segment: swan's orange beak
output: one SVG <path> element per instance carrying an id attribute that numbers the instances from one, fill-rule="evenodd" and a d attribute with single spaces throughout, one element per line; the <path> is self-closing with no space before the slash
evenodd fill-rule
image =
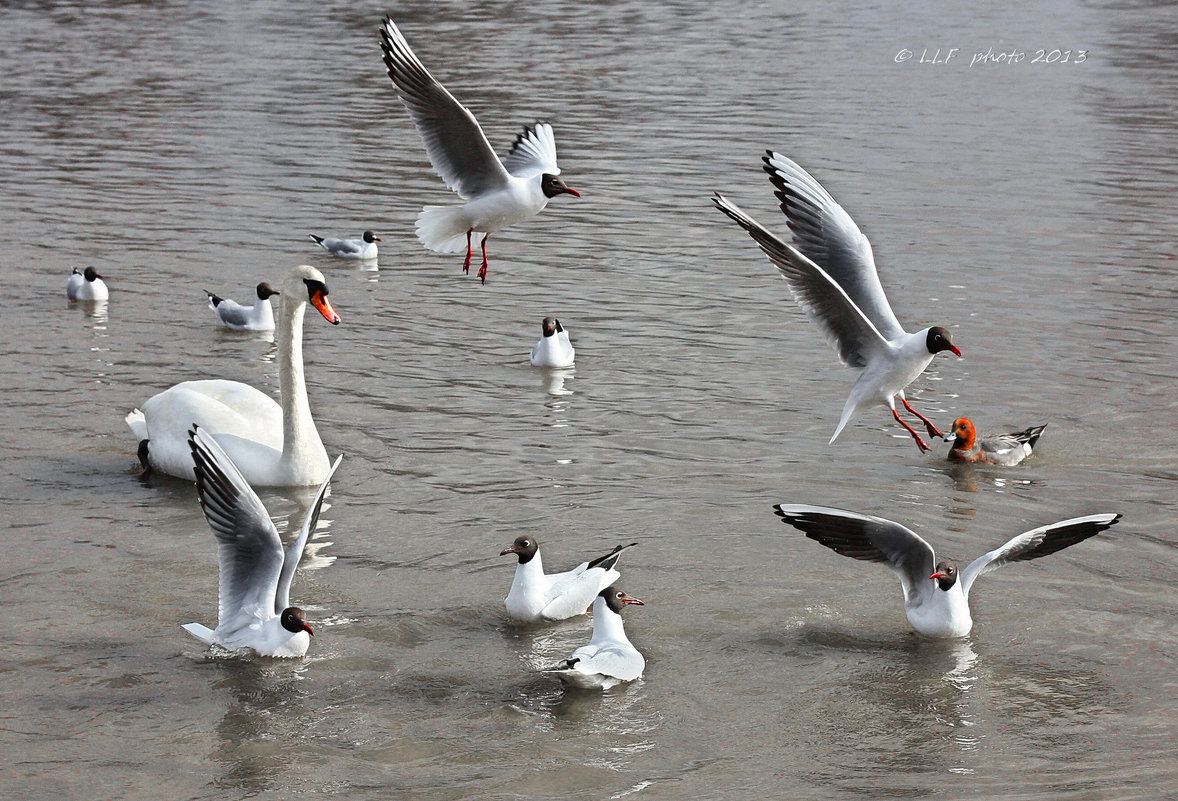
<path id="1" fill-rule="evenodd" d="M 320 290 L 316 290 L 310 296 L 310 302 L 321 314 L 327 321 L 334 325 L 340 324 L 341 320 L 340 316 L 336 313 L 327 297 L 327 292 Z"/>

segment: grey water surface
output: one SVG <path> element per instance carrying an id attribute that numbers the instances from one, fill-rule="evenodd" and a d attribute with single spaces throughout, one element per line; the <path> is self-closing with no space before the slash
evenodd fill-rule
<path id="1" fill-rule="evenodd" d="M 7 3 L 0 28 L 0 264 L 3 277 L 4 413 L 1 417 L 0 796 L 25 799 L 821 799 L 870 798 L 1153 799 L 1178 796 L 1175 536 L 1178 151 L 1178 17 L 1167 4 L 1063 0 L 1040 4 L 648 2 L 208 2 Z M 342 326 L 308 315 L 304 347 L 312 408 L 330 454 L 346 454 L 293 591 L 317 631 L 305 661 L 217 658 L 179 625 L 216 622 L 216 549 L 190 483 L 141 475 L 125 413 L 178 380 L 223 376 L 277 392 L 272 339 L 218 329 L 202 290 L 241 300 L 302 262 L 324 271 Z M 866 413 L 828 446 L 852 379 L 749 239 L 709 204 L 720 190 L 774 230 L 786 230 L 758 158 L 769 147 L 791 156 L 821 180 L 870 236 L 892 306 L 907 326 L 947 325 L 965 357 L 938 356 L 908 398 L 943 426 L 965 414 L 990 432 L 1050 423 L 1034 457 L 1015 469 L 949 468 L 943 442 L 922 456 L 882 408 Z M 390 11 L 425 64 L 476 113 L 500 154 L 524 123 L 547 118 L 555 127 L 564 178 L 584 197 L 559 197 L 537 218 L 492 236 L 487 285 L 415 242 L 412 223 L 421 205 L 452 202 L 383 72 L 376 29 Z M 770 506 L 782 501 L 834 505 L 900 520 L 948 556 L 967 560 L 1040 523 L 1107 510 L 1125 515 L 1109 532 L 1049 558 L 987 574 L 973 590 L 974 632 L 961 642 L 927 642 L 908 631 L 896 579 L 881 566 L 844 559 L 779 523 Z M 514 566 L 497 553 L 524 532 L 539 538 L 549 569 L 565 568 L 628 541 L 620 585 L 648 605 L 627 609 L 627 631 L 648 660 L 643 680 L 601 695 L 567 695 L 539 672 L 589 638 L 587 618 L 532 629 L 508 624 L 502 607 Z M 578 360 L 570 372 L 536 371 L 526 359 L 547 314 L 570 329 Z M 306 234 L 356 236 L 369 227 L 383 238 L 378 266 L 332 260 Z M 108 277 L 111 301 L 98 309 L 64 299 L 69 269 L 89 265 Z M 311 490 L 261 491 L 284 534 L 299 525 Z"/>

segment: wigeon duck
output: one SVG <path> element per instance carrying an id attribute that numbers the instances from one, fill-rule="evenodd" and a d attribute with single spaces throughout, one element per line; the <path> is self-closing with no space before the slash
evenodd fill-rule
<path id="1" fill-rule="evenodd" d="M 944 440 L 953 444 L 947 458 L 954 461 L 1011 466 L 1018 464 L 1028 457 L 1047 424 L 1027 428 L 1022 431 L 979 438 L 974 424 L 969 418 L 958 418 L 954 422 L 949 433 L 945 435 Z"/>

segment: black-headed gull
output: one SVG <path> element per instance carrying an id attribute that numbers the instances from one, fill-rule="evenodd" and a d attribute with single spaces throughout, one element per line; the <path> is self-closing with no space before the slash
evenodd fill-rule
<path id="1" fill-rule="evenodd" d="M 943 437 L 934 424 L 910 406 L 903 389 L 923 372 L 936 353 L 948 351 L 961 356 L 947 329 L 937 326 L 906 334 L 892 311 L 879 280 L 870 244 L 844 209 L 807 172 L 787 158 L 771 151 L 763 158 L 797 246 L 786 244 L 717 192 L 712 202 L 750 234 L 784 277 L 797 302 L 822 331 L 845 365 L 861 370 L 830 443 L 835 441 L 849 422 L 865 407 L 881 403 L 890 409 L 895 419 L 909 432 L 922 452 L 930 449 L 921 437 L 896 411 L 895 398 L 924 423 L 930 437 Z"/>
<path id="2" fill-rule="evenodd" d="M 548 575 L 544 573 L 538 543 L 535 537 L 524 535 L 516 538 L 512 545 L 500 552 L 500 556 L 514 554 L 518 556 L 518 563 L 505 605 L 508 615 L 515 620 L 526 622 L 561 620 L 586 612 L 599 592 L 619 578 L 621 573 L 614 569 L 622 551 L 637 544 L 619 545 L 606 555 L 579 565 L 570 571 Z"/>
<path id="3" fill-rule="evenodd" d="M 533 347 L 530 354 L 530 362 L 533 366 L 562 368 L 573 366 L 575 359 L 575 350 L 571 344 L 568 333 L 558 319 L 551 317 L 546 317 L 542 322 L 542 337 Z"/>
<path id="4" fill-rule="evenodd" d="M 593 633 L 589 643 L 576 649 L 562 666 L 545 671 L 555 676 L 567 687 L 605 690 L 624 682 L 629 682 L 641 677 L 645 666 L 644 656 L 631 644 L 625 633 L 621 612 L 625 605 L 644 605 L 643 601 L 629 596 L 615 586 L 608 586 L 599 593 L 593 604 Z"/>
<path id="5" fill-rule="evenodd" d="M 275 319 L 270 298 L 281 293 L 266 282 L 260 282 L 256 288 L 256 303 L 252 306 L 244 306 L 230 299 L 222 298 L 205 289 L 209 308 L 214 311 L 225 326 L 233 329 L 255 331 L 267 331 L 275 329 Z"/>
<path id="6" fill-rule="evenodd" d="M 101 275 L 92 267 L 86 267 L 83 273 L 74 268 L 68 280 L 66 292 L 68 300 L 81 301 L 92 301 L 107 300 L 109 296 L 109 291 Z"/>
<path id="7" fill-rule="evenodd" d="M 430 162 L 442 180 L 466 202 L 459 206 L 426 206 L 416 220 L 416 234 L 426 248 L 443 253 L 461 252 L 465 241 L 466 255 L 463 268 L 468 273 L 473 252 L 471 241 L 474 234 L 481 233 L 483 261 L 477 276 L 485 283 L 487 271 L 486 243 L 488 234 L 536 215 L 559 193 L 581 196 L 560 178 L 552 127 L 546 122 L 537 122 L 518 135 L 506 159 L 500 162 L 475 117 L 426 70 L 391 19 L 386 17 L 380 35 L 386 68 L 425 145 Z"/>
<path id="8" fill-rule="evenodd" d="M 321 237 L 314 234 L 309 234 L 310 238 L 326 251 L 337 257 L 365 260 L 375 260 L 378 256 L 378 247 L 375 243 L 383 241 L 370 230 L 364 232 L 361 239 L 346 239 L 327 237 Z"/>
<path id="9" fill-rule="evenodd" d="M 827 507 L 781 503 L 773 508 L 785 522 L 804 532 L 806 536 L 845 556 L 865 561 L 885 563 L 899 575 L 903 587 L 907 619 L 916 631 L 928 637 L 953 638 L 966 636 L 973 627 L 967 597 L 974 581 L 981 575 L 1010 562 L 1034 559 L 1053 553 L 1104 531 L 1120 519 L 1120 514 L 1097 514 L 1065 520 L 1025 532 L 971 562 L 961 571 L 949 560 L 937 561 L 933 549 L 926 541 L 904 526 L 885 519 Z"/>
<path id="10" fill-rule="evenodd" d="M 233 650 L 248 648 L 266 657 L 302 657 L 307 651 L 312 633 L 302 609 L 290 605 L 290 586 L 307 541 L 318 520 L 329 481 L 343 458 L 338 456 L 310 507 L 296 540 L 284 550 L 277 531 L 260 499 L 214 438 L 195 425 L 189 435 L 200 503 L 218 544 L 219 572 L 219 605 L 217 629 L 213 630 L 194 622 L 182 627 L 204 642 Z"/>
<path id="11" fill-rule="evenodd" d="M 969 418 L 957 418 L 949 431 L 944 437 L 944 441 L 954 443 L 947 456 L 948 460 L 1009 466 L 1017 465 L 1029 456 L 1047 424 L 1029 427 L 1021 431 L 978 438 L 974 423 Z"/>

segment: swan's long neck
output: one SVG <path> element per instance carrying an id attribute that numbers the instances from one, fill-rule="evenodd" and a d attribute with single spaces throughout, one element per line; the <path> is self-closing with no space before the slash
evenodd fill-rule
<path id="1" fill-rule="evenodd" d="M 303 301 L 289 300 L 295 293 L 286 294 L 284 290 L 277 332 L 280 399 L 283 415 L 283 448 L 282 459 L 287 465 L 298 464 L 312 465 L 325 452 L 312 417 L 305 385 L 302 349 L 302 327 L 307 303 Z"/>

